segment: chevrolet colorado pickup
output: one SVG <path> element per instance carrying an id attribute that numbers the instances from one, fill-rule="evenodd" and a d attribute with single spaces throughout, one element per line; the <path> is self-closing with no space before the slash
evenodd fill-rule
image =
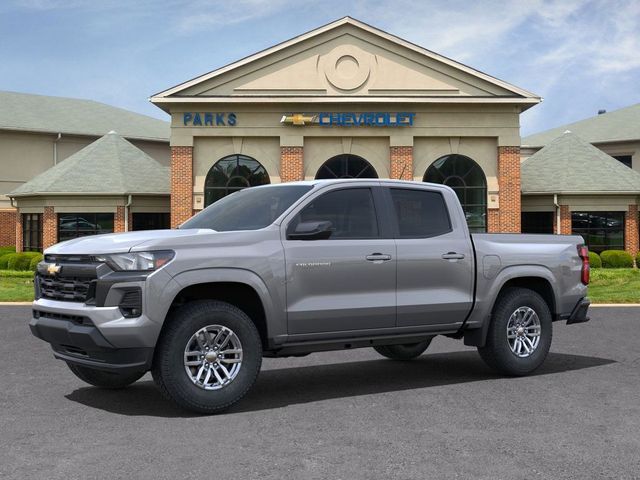
<path id="1" fill-rule="evenodd" d="M 60 243 L 46 250 L 35 277 L 35 299 L 30 327 L 34 335 L 51 344 L 55 357 L 66 362 L 73 373 L 85 382 L 103 388 L 124 388 L 150 370 L 161 392 L 185 409 L 206 413 L 219 412 L 241 399 L 255 382 L 263 357 L 297 356 L 320 351 L 368 347 L 393 360 L 407 361 L 423 354 L 436 334 L 463 339 L 465 344 L 477 347 L 482 359 L 498 373 L 513 376 L 529 374 L 542 364 L 550 348 L 553 321 L 587 322 L 589 267 L 587 250 L 580 236 L 499 234 L 469 234 L 465 214 L 454 191 L 443 185 L 389 180 L 340 180 L 285 183 L 251 188 L 227 195 L 174 230 L 145 231 L 84 237 Z"/>

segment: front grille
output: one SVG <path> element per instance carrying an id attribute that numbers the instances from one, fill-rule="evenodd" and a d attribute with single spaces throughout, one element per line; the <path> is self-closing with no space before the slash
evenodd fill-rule
<path id="1" fill-rule="evenodd" d="M 94 296 L 94 288 L 91 277 L 86 277 L 45 276 L 38 273 L 38 278 L 40 297 L 59 301 L 80 302 L 85 302 Z"/>
<path id="2" fill-rule="evenodd" d="M 69 321 L 75 324 L 82 325 L 94 325 L 89 318 L 85 316 L 67 314 L 52 312 L 37 310 L 33 310 L 33 314 L 34 318 L 46 318 L 56 320 Z"/>

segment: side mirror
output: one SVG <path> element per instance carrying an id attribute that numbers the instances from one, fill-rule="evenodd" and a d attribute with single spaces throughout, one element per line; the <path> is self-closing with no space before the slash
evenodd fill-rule
<path id="1" fill-rule="evenodd" d="M 314 221 L 310 222 L 302 222 L 297 225 L 293 232 L 287 234 L 287 240 L 317 240 L 330 238 L 332 231 L 332 223 L 329 221 Z"/>

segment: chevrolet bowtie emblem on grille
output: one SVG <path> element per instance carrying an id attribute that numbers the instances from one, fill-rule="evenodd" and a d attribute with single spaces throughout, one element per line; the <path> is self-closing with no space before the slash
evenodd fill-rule
<path id="1" fill-rule="evenodd" d="M 62 267 L 59 265 L 53 264 L 49 264 L 47 268 L 47 271 L 49 275 L 54 275 L 60 272 Z"/>

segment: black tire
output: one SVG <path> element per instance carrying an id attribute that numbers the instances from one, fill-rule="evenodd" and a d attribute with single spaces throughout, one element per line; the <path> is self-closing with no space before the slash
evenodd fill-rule
<path id="1" fill-rule="evenodd" d="M 552 339 L 552 317 L 549 307 L 545 301 L 537 292 L 524 288 L 510 288 L 501 294 L 494 307 L 484 347 L 478 347 L 478 352 L 487 365 L 498 373 L 511 376 L 521 376 L 529 374 L 536 370 L 544 361 L 549 351 Z M 527 307 L 531 309 L 537 314 L 540 324 L 540 331 L 539 342 L 531 355 L 522 358 L 513 352 L 507 338 L 507 327 L 510 317 L 521 307 Z"/>
<path id="2" fill-rule="evenodd" d="M 136 381 L 146 373 L 145 371 L 124 373 L 104 371 L 69 363 L 67 363 L 70 370 L 81 380 L 91 385 L 98 387 L 110 389 L 120 389 L 128 386 Z"/>
<path id="3" fill-rule="evenodd" d="M 394 360 L 407 361 L 418 357 L 428 348 L 432 340 L 432 338 L 425 341 L 413 344 L 401 344 L 393 345 L 373 346 L 374 350 L 383 356 Z"/>
<path id="4" fill-rule="evenodd" d="M 260 370 L 262 359 L 262 346 L 259 334 L 254 323 L 243 311 L 234 306 L 224 302 L 208 300 L 190 302 L 175 311 L 167 321 L 156 348 L 152 369 L 152 375 L 163 395 L 185 409 L 195 412 L 209 414 L 221 412 L 240 400 L 248 391 L 254 383 Z M 227 384 L 216 390 L 207 390 L 195 384 L 185 370 L 184 359 L 185 349 L 191 337 L 199 330 L 210 325 L 217 325 L 228 328 L 237 336 L 242 346 L 242 361 L 236 376 Z"/>

